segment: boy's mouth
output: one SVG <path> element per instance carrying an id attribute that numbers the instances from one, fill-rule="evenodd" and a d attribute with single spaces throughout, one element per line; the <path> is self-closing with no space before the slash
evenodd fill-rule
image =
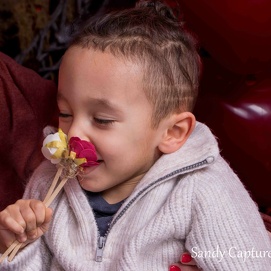
<path id="1" fill-rule="evenodd" d="M 104 161 L 102 160 L 97 160 L 96 163 L 97 161 L 97 165 L 95 165 L 88 167 L 84 167 L 82 173 L 84 175 L 86 175 L 90 173 L 96 169 L 98 166 L 99 168 L 99 165 Z"/>

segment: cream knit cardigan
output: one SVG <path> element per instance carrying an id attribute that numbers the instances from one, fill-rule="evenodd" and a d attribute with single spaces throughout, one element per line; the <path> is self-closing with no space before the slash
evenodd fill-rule
<path id="1" fill-rule="evenodd" d="M 56 270 L 85 271 L 89 270 L 100 271 L 167 271 L 170 264 L 178 261 L 181 253 L 185 251 L 189 251 L 203 270 L 244 271 L 242 270 L 266 271 L 271 270 L 271 244 L 256 206 L 237 177 L 221 157 L 214 137 L 205 125 L 198 123 L 195 130 L 184 146 L 178 151 L 169 155 L 163 155 L 144 177 L 132 194 L 124 203 L 113 219 L 105 240 L 99 236 L 93 213 L 87 200 L 78 183 L 75 179 L 68 181 L 63 192 L 52 204 L 54 214 L 50 229 L 42 238 L 22 249 L 11 263 L 4 262 L 0 267 L 1 271 L 11 270 L 16 271 L 43 271 Z M 43 199 L 56 172 L 55 167 L 46 161 L 37 169 L 26 189 L 24 198 L 32 198 Z"/>

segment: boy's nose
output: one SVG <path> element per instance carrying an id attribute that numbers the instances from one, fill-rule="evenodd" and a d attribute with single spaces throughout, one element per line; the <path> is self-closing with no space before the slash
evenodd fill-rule
<path id="1" fill-rule="evenodd" d="M 91 139 L 89 135 L 86 130 L 86 128 L 82 125 L 76 124 L 75 122 L 75 124 L 73 123 L 70 128 L 67 135 L 68 136 L 68 140 L 72 137 L 78 137 L 82 140 L 91 141 Z"/>

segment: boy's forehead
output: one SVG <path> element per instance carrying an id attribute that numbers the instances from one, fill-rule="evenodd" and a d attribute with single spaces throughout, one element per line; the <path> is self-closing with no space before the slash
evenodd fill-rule
<path id="1" fill-rule="evenodd" d="M 65 98 L 65 89 L 72 87 L 75 88 L 85 89 L 84 96 L 88 96 L 87 92 L 92 91 L 97 93 L 97 97 L 92 101 L 90 96 L 90 101 L 95 106 L 103 106 L 108 109 L 115 109 L 115 104 L 118 104 L 114 99 L 112 103 L 109 98 L 113 96 L 117 97 L 117 95 L 126 96 L 126 100 L 136 99 L 133 94 L 141 95 L 141 93 L 145 95 L 143 84 L 143 74 L 142 65 L 137 62 L 122 56 L 115 55 L 107 51 L 103 52 L 97 50 L 86 48 L 76 47 L 72 47 L 68 49 L 63 58 L 62 65 L 60 69 L 59 86 L 59 100 Z M 64 98 L 62 92 L 62 91 L 64 91 Z M 107 96 L 101 94 L 109 94 Z"/>
<path id="2" fill-rule="evenodd" d="M 143 61 L 140 57 L 129 55 L 127 55 L 106 49 L 102 51 L 98 49 L 88 48 L 83 48 L 79 46 L 72 46 L 67 50 L 62 59 L 62 63 L 69 65 L 71 61 L 74 65 L 72 67 L 76 68 L 76 66 L 80 66 L 84 64 L 87 66 L 91 65 L 96 67 L 97 69 L 101 69 L 111 71 L 112 73 L 116 72 L 121 73 L 126 73 L 130 72 L 131 74 L 138 75 L 142 75 L 145 69 Z"/>
<path id="3" fill-rule="evenodd" d="M 103 52 L 89 48 L 82 48 L 77 46 L 69 48 L 64 55 L 62 61 L 60 68 L 60 73 L 61 75 L 69 78 L 71 76 L 79 78 L 83 78 L 83 76 L 88 80 L 96 80 L 100 79 L 100 81 L 105 83 L 111 80 L 117 85 L 130 83 L 137 84 L 137 88 L 138 87 L 142 86 L 143 80 L 143 76 L 144 72 L 143 65 L 134 59 L 124 57 L 123 55 L 116 55 L 107 50 Z"/>

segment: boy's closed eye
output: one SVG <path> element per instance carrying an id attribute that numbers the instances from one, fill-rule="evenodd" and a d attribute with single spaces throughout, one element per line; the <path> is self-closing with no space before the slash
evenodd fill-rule
<path id="1" fill-rule="evenodd" d="M 112 119 L 99 118 L 95 117 L 93 119 L 96 124 L 104 126 L 112 124 L 116 121 Z M 60 112 L 59 114 L 59 118 L 65 118 L 63 119 L 73 117 L 72 114 L 66 113 L 64 113 Z"/>
<path id="2" fill-rule="evenodd" d="M 72 115 L 67 113 L 61 113 L 60 111 L 59 116 L 61 118 L 67 118 L 72 117 Z"/>
<path id="3" fill-rule="evenodd" d="M 95 118 L 93 118 L 96 124 L 103 126 L 112 125 L 115 121 L 116 120 L 109 119 Z"/>

